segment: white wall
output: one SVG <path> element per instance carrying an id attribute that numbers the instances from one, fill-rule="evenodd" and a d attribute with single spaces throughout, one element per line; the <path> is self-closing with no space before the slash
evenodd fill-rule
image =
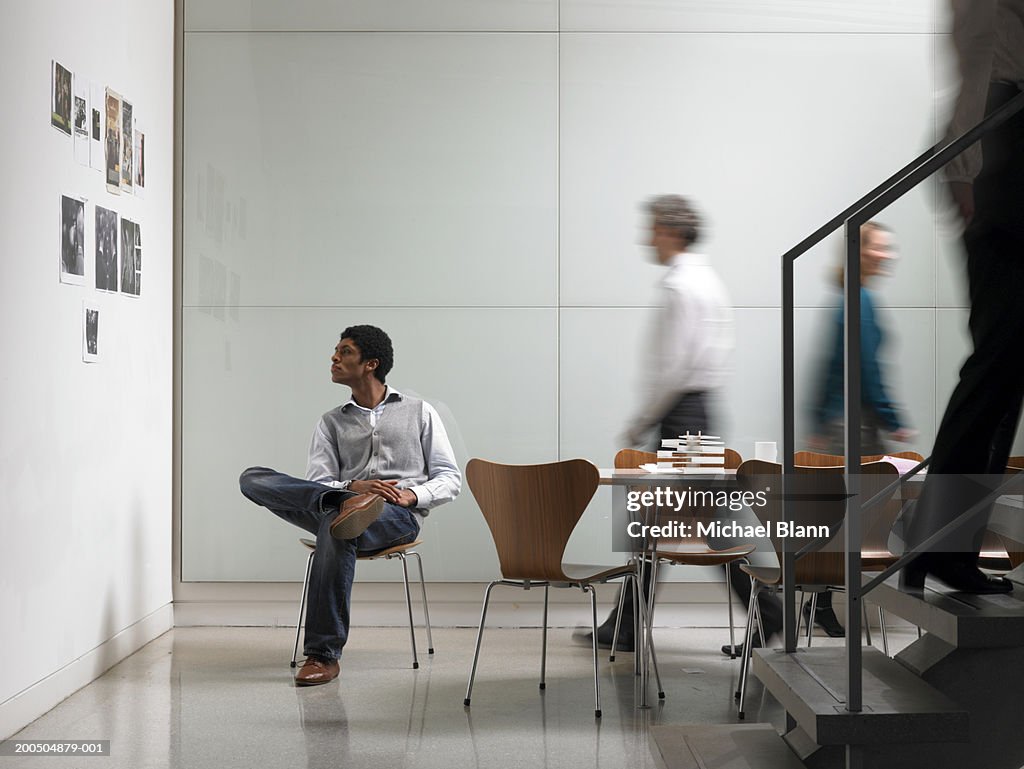
<path id="1" fill-rule="evenodd" d="M 397 360 L 392 382 L 442 402 L 460 454 L 521 463 L 580 456 L 608 466 L 635 396 L 637 351 L 659 273 L 645 254 L 641 202 L 655 193 L 692 194 L 710 219 L 706 243 L 737 305 L 736 373 L 727 390 L 721 424 L 727 443 L 749 456 L 755 440 L 780 438 L 780 254 L 934 141 L 943 116 L 936 90 L 948 84 L 942 0 L 781 2 L 745 0 L 446 2 L 368 2 L 195 0 L 186 4 L 182 571 L 184 581 L 298 580 L 304 557 L 289 527 L 239 497 L 235 478 L 250 463 L 301 473 L 310 429 L 318 415 L 347 395 L 327 380 L 327 361 L 338 331 L 351 323 L 374 322 L 393 334 Z M 903 257 L 895 275 L 879 288 L 884 319 L 892 334 L 887 356 L 891 387 L 921 435 L 916 448 L 928 452 L 964 341 L 950 332 L 962 314 L 955 241 L 937 224 L 925 190 L 917 190 L 879 217 L 896 230 Z M 497 560 L 469 493 L 427 521 L 428 566 L 432 580 L 489 580 Z M 825 278 L 839 254 L 833 237 L 802 259 L 797 270 L 799 402 L 806 402 L 833 296 Z M 570 558 L 608 561 L 610 496 L 601 492 L 570 548 Z M 393 579 L 396 573 L 385 566 L 359 570 L 366 579 Z M 223 547 L 244 529 L 246 547 Z"/>
<path id="2" fill-rule="evenodd" d="M 97 3 L 3 1 L 0 28 L 0 88 L 4 101 L 5 127 L 1 144 L 0 308 L 3 362 L 0 366 L 0 670 L 0 738 L 13 733 L 119 659 L 169 628 L 171 591 L 173 3 L 113 0 Z M 106 193 L 102 172 L 75 164 L 71 139 L 50 126 L 50 58 L 125 95 L 146 127 L 146 198 Z M 143 240 L 142 294 L 138 300 L 96 291 L 93 286 L 93 209 L 97 202 L 141 223 Z M 87 196 L 86 256 L 88 287 L 59 284 L 60 194 Z M 99 304 L 102 363 L 82 363 L 82 299 Z"/>

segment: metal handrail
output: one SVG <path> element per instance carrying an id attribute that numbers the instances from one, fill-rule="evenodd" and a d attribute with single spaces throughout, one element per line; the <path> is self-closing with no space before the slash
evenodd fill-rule
<path id="1" fill-rule="evenodd" d="M 794 261 L 808 250 L 844 224 L 846 242 L 844 326 L 845 365 L 844 382 L 845 408 L 844 445 L 845 461 L 848 468 L 859 466 L 861 453 L 860 438 L 860 347 L 860 230 L 862 225 L 987 134 L 1024 109 L 1024 93 L 1021 93 L 983 119 L 966 133 L 942 146 L 936 145 L 916 158 L 784 254 L 782 258 L 783 468 L 782 487 L 785 516 L 787 478 L 794 473 L 795 411 Z M 847 606 L 846 640 L 847 662 L 847 712 L 860 712 L 862 708 L 861 602 L 863 594 L 877 586 L 878 579 L 868 583 L 867 590 L 861 589 L 861 514 L 865 508 L 859 501 L 859 483 L 854 473 L 847 473 L 849 495 L 846 534 L 846 584 Z M 785 652 L 796 652 L 794 571 L 796 555 L 786 548 L 782 558 L 784 607 Z M 946 534 L 964 525 L 990 501 L 987 497 L 924 542 L 920 548 L 934 544 Z M 906 554 L 884 573 L 888 575 L 911 560 L 915 553 Z M 993 491 L 992 500 L 1000 495 Z"/>

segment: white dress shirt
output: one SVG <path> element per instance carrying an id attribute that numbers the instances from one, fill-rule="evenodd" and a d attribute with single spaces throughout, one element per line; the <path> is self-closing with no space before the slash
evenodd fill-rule
<path id="1" fill-rule="evenodd" d="M 733 314 L 726 290 L 705 255 L 683 252 L 673 257 L 659 286 L 660 303 L 647 339 L 646 352 L 642 359 L 643 379 L 639 408 L 628 426 L 626 436 L 630 443 L 639 446 L 644 435 L 664 418 L 685 393 L 718 390 L 725 384 L 730 368 L 730 360 L 734 345 Z"/>

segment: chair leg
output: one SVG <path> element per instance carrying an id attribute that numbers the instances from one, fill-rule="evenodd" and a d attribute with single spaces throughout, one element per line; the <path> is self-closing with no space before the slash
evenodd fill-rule
<path id="1" fill-rule="evenodd" d="M 814 619 L 816 615 L 818 592 L 811 593 L 811 602 L 807 627 L 807 647 L 810 648 L 812 644 L 813 636 Z"/>
<path id="2" fill-rule="evenodd" d="M 592 636 L 595 695 L 595 718 L 601 718 L 602 714 L 601 708 L 598 667 L 597 622 L 597 610 L 596 593 L 592 585 L 585 585 L 582 589 L 590 594 L 592 613 L 592 624 L 593 638 Z"/>
<path id="3" fill-rule="evenodd" d="M 424 575 L 421 556 L 418 552 L 412 551 L 407 554 L 416 558 L 420 577 L 422 601 L 428 640 L 428 654 L 433 655 L 434 651 L 428 605 Z"/>
<path id="4" fill-rule="evenodd" d="M 300 635 L 303 625 L 303 621 L 310 577 L 312 561 L 314 553 L 312 551 L 307 560 L 306 572 L 300 599 L 299 615 L 297 620 L 296 633 L 293 649 L 293 654 L 290 665 L 291 668 L 295 668 L 297 663 L 297 658 Z"/>
<path id="5" fill-rule="evenodd" d="M 862 606 L 863 621 L 865 640 L 866 645 L 873 646 L 872 638 L 870 628 L 870 624 L 868 614 L 867 601 L 862 598 L 861 600 Z"/>
<path id="6" fill-rule="evenodd" d="M 730 659 L 735 659 L 736 655 L 735 634 L 732 584 L 730 564 L 726 564 L 725 566 L 727 597 L 727 602 L 730 642 L 730 651 L 731 649 Z"/>
<path id="7" fill-rule="evenodd" d="M 653 631 L 647 637 L 647 648 L 649 651 L 651 663 L 653 667 L 658 693 L 659 699 L 665 699 L 665 694 L 660 677 L 660 673 L 658 667 L 655 647 L 653 641 Z M 646 605 L 641 603 L 641 620 L 644 624 L 644 626 L 648 626 L 646 622 Z"/>
<path id="8" fill-rule="evenodd" d="M 410 638 L 413 657 L 413 669 L 419 668 L 414 628 L 414 623 L 411 605 L 411 596 L 408 575 L 407 560 L 404 553 L 393 554 L 400 559 L 402 565 L 405 595 L 409 624 Z"/>
<path id="9" fill-rule="evenodd" d="M 753 630 L 756 619 L 756 614 L 758 610 L 756 600 L 758 592 L 757 582 L 752 578 L 744 645 L 741 661 L 740 686 L 738 693 L 739 704 L 738 709 L 738 719 L 745 720 L 745 713 L 744 709 L 750 656 L 752 652 L 751 646 L 753 637 Z"/>
<path id="10" fill-rule="evenodd" d="M 754 614 L 757 626 L 758 633 L 763 643 L 766 643 L 766 638 L 763 626 L 763 622 L 760 611 L 759 605 L 755 603 L 754 610 L 755 608 Z"/>
<path id="11" fill-rule="evenodd" d="M 482 638 L 491 591 L 495 585 L 499 584 L 499 581 L 493 581 L 486 587 L 485 593 L 477 636 L 473 661 L 465 698 L 464 699 L 464 706 L 469 707 L 471 700 L 471 695 L 478 663 Z"/>
<path id="12" fill-rule="evenodd" d="M 542 623 L 542 648 L 541 671 L 541 679 L 539 685 L 540 690 L 546 689 L 546 655 L 548 627 L 549 595 L 549 586 L 545 584 L 544 591 L 543 620 Z"/>
<path id="13" fill-rule="evenodd" d="M 617 605 L 616 618 L 609 660 L 609 662 L 614 662 L 616 649 L 620 630 L 625 598 L 625 592 L 627 588 L 627 583 L 632 579 L 636 579 L 631 576 L 627 575 L 623 580 Z"/>
<path id="14" fill-rule="evenodd" d="M 880 625 L 880 631 L 882 639 L 883 651 L 886 656 L 889 656 L 889 649 L 887 637 L 887 631 L 885 623 L 884 608 L 880 605 L 878 607 L 878 613 Z"/>
<path id="15" fill-rule="evenodd" d="M 641 673 L 642 656 L 641 617 L 640 605 L 642 592 L 640 588 L 640 578 L 634 576 L 631 580 L 632 582 L 633 596 L 634 601 L 633 605 L 634 647 L 634 674 L 639 677 Z"/>
<path id="16" fill-rule="evenodd" d="M 799 639 L 801 632 L 803 620 L 803 606 L 806 599 L 806 595 L 804 590 L 801 590 L 798 605 L 799 605 L 799 609 L 797 613 L 797 621 L 796 638 Z"/>

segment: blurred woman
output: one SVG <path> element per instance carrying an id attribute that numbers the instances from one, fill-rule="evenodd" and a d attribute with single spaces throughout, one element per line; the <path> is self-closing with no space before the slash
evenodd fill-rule
<path id="1" fill-rule="evenodd" d="M 910 441 L 917 433 L 907 426 L 905 416 L 891 399 L 884 380 L 879 353 L 885 341 L 885 334 L 878 320 L 872 286 L 876 277 L 888 275 L 894 259 L 891 232 L 884 226 L 872 220 L 861 227 L 861 450 L 863 455 L 887 453 L 888 449 L 882 434 L 887 431 L 897 441 Z M 830 454 L 844 454 L 844 307 L 842 302 L 836 313 L 833 338 L 813 412 L 814 434 L 809 441 L 813 450 Z M 819 593 L 814 620 L 831 637 L 842 637 L 845 633 L 832 608 L 831 591 Z M 843 270 L 840 265 L 837 276 L 838 286 L 843 286 Z M 810 618 L 810 601 L 803 606 L 805 620 Z"/>

